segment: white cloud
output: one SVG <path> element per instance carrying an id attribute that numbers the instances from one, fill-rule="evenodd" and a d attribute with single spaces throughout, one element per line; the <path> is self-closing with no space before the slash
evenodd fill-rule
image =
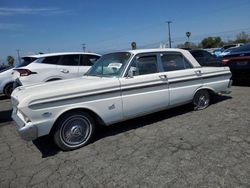
<path id="1" fill-rule="evenodd" d="M 68 10 L 64 10 L 59 8 L 14 8 L 4 7 L 0 7 L 0 16 L 6 16 L 23 15 L 37 14 L 40 15 L 51 15 L 62 14 L 68 13 L 72 12 Z"/>

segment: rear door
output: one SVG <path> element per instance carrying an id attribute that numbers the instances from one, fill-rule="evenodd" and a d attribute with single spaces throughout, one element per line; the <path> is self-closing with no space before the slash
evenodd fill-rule
<path id="1" fill-rule="evenodd" d="M 128 69 L 129 70 L 133 70 L 134 74 L 132 77 L 128 75 L 120 79 L 121 84 L 123 107 L 124 117 L 128 118 L 137 116 L 141 114 L 148 113 L 162 109 L 167 107 L 169 103 L 169 96 L 168 85 L 165 73 L 159 72 L 159 55 L 155 53 L 151 54 L 140 54 L 135 57 L 132 61 Z"/>
<path id="2" fill-rule="evenodd" d="M 173 106 L 180 104 L 183 104 L 192 101 L 193 97 L 194 94 L 197 89 L 202 86 L 202 77 L 201 68 L 193 68 L 192 64 L 184 57 L 182 53 L 178 52 L 168 52 L 164 53 L 160 53 L 162 64 L 163 69 L 166 74 L 168 79 L 169 89 L 170 101 L 170 105 Z"/>
<path id="3" fill-rule="evenodd" d="M 80 60 L 80 55 L 78 54 L 74 54 L 72 55 L 62 55 L 58 64 L 57 69 L 58 73 L 60 74 L 63 79 L 77 77 L 78 75 L 78 71 Z"/>

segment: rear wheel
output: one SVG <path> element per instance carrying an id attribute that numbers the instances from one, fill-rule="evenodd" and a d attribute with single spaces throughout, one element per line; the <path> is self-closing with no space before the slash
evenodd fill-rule
<path id="1" fill-rule="evenodd" d="M 198 90 L 194 96 L 193 100 L 194 110 L 202 110 L 208 107 L 210 103 L 210 96 L 208 91 L 206 90 L 199 90 L 199 92 Z"/>
<path id="2" fill-rule="evenodd" d="M 6 85 L 4 89 L 4 95 L 7 95 L 5 96 L 10 97 L 12 92 L 13 92 L 13 83 L 10 83 Z"/>
<path id="3" fill-rule="evenodd" d="M 84 112 L 78 111 L 74 111 L 67 113 L 60 118 L 56 125 L 56 127 L 54 135 L 54 140 L 57 145 L 63 150 L 71 150 L 79 148 L 88 144 L 93 136 L 95 128 L 95 125 L 93 120 L 91 116 L 88 114 Z"/>

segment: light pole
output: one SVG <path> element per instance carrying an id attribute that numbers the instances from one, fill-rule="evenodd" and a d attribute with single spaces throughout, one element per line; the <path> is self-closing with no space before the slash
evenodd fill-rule
<path id="1" fill-rule="evenodd" d="M 170 25 L 172 22 L 173 21 L 169 21 L 165 22 L 168 23 L 168 32 L 169 44 L 169 48 L 171 48 L 171 38 Z"/>
<path id="2" fill-rule="evenodd" d="M 86 50 L 86 44 L 83 43 L 82 46 L 83 52 L 87 51 Z"/>
<path id="3" fill-rule="evenodd" d="M 17 51 L 18 60 L 19 64 L 21 64 L 20 53 L 19 54 L 20 50 L 19 49 L 15 50 Z"/>

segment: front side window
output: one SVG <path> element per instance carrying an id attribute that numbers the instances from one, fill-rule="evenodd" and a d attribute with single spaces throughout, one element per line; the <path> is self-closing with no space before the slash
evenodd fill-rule
<path id="1" fill-rule="evenodd" d="M 59 63 L 60 65 L 69 66 L 78 66 L 79 64 L 79 55 L 63 55 Z"/>
<path id="2" fill-rule="evenodd" d="M 178 54 L 161 54 L 161 59 L 164 71 L 169 71 L 182 70 L 190 68 L 192 68 L 191 64 L 182 56 L 184 55 Z"/>
<path id="3" fill-rule="evenodd" d="M 99 77 L 107 76 L 105 77 L 114 76 L 120 76 L 124 69 L 131 55 L 129 52 L 116 52 L 118 53 L 113 53 L 104 55 L 99 59 L 97 61 L 86 74 L 86 75 L 91 76 L 101 76 Z"/>
<path id="4" fill-rule="evenodd" d="M 158 72 L 157 63 L 157 57 L 154 55 L 150 56 L 144 56 L 136 57 L 136 58 L 132 63 L 130 66 L 130 70 L 133 70 L 133 74 L 134 76 L 150 74 L 156 73 Z"/>

